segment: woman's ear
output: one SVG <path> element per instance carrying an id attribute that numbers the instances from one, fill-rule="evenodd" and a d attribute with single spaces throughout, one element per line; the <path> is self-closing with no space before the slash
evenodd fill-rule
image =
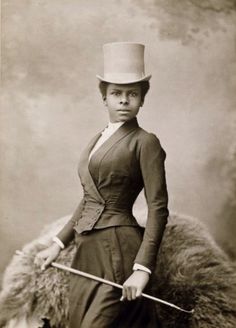
<path id="1" fill-rule="evenodd" d="M 107 105 L 106 96 L 103 96 L 103 102 L 106 107 Z"/>

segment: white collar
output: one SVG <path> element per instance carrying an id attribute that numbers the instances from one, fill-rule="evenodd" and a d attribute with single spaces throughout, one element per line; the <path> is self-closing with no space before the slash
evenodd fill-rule
<path id="1" fill-rule="evenodd" d="M 108 124 L 104 130 L 103 129 L 102 135 L 104 136 L 108 136 L 108 137 L 110 136 L 118 130 L 120 126 L 121 127 L 124 123 L 125 122 L 119 122 L 111 123 L 113 122 L 108 122 Z"/>
<path id="2" fill-rule="evenodd" d="M 112 130 L 116 130 L 117 129 L 125 123 L 123 122 L 115 122 L 113 123 L 109 121 L 108 124 L 107 129 Z"/>

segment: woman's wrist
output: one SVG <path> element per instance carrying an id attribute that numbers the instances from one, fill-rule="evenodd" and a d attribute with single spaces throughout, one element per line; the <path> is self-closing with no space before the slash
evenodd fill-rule
<path id="1" fill-rule="evenodd" d="M 134 275 L 138 277 L 139 276 L 140 277 L 144 277 L 149 279 L 150 275 L 148 272 L 141 270 L 136 270 L 133 272 L 133 276 Z"/>
<path id="2" fill-rule="evenodd" d="M 60 246 L 54 241 L 53 241 L 51 245 L 51 247 L 52 247 L 58 252 L 60 252 L 62 250 Z"/>
<path id="3" fill-rule="evenodd" d="M 151 270 L 144 266 L 138 263 L 135 263 L 133 266 L 133 271 L 138 271 L 136 270 L 144 271 L 150 274 L 151 274 Z"/>
<path id="4" fill-rule="evenodd" d="M 60 248 L 60 249 L 64 249 L 65 247 L 65 245 L 63 243 L 58 237 L 54 236 L 52 240 L 53 242 L 57 244 Z"/>

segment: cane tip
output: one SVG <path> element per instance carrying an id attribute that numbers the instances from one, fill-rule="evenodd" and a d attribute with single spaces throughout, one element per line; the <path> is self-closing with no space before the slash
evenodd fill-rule
<path id="1" fill-rule="evenodd" d="M 189 314 L 192 314 L 196 311 L 193 309 L 189 310 L 183 309 L 181 309 L 182 311 Z"/>

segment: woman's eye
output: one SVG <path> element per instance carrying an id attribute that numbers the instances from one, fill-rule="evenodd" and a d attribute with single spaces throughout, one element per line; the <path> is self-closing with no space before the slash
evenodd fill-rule
<path id="1" fill-rule="evenodd" d="M 117 96 L 121 95 L 120 94 L 120 92 L 116 91 L 114 91 L 110 94 Z"/>
<path id="2" fill-rule="evenodd" d="M 133 97 L 136 97 L 137 95 L 137 93 L 136 92 L 132 92 L 130 95 Z"/>

